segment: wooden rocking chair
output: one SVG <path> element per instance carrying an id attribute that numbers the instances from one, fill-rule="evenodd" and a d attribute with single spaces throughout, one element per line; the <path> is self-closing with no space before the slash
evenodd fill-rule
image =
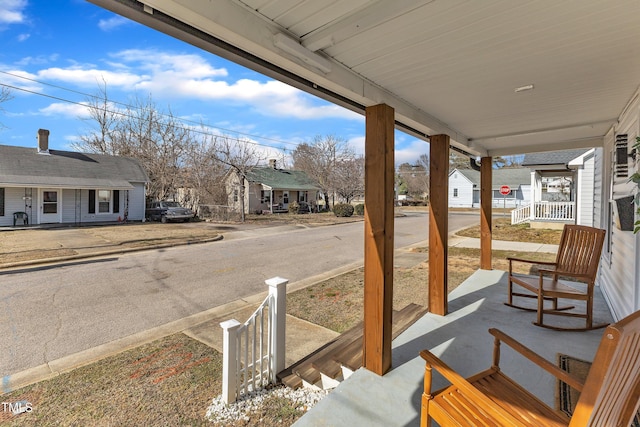
<path id="1" fill-rule="evenodd" d="M 421 413 L 421 427 L 430 426 L 433 419 L 441 426 L 543 426 L 547 427 L 562 426 L 576 427 L 593 426 L 629 426 L 640 405 L 640 310 L 617 323 L 610 325 L 604 333 L 588 375 L 583 383 L 507 335 L 496 329 L 488 330 L 495 338 L 492 367 L 467 379 L 463 378 L 428 350 L 421 351 L 420 355 L 426 362 Z M 580 396 L 572 416 L 551 408 L 503 373 L 499 369 L 501 341 L 505 343 L 531 361 L 580 392 Z M 431 393 L 432 367 L 442 374 L 452 385 L 436 392 Z"/>
<path id="2" fill-rule="evenodd" d="M 537 320 L 535 325 L 557 330 L 589 330 L 603 327 L 608 324 L 593 325 L 593 296 L 596 277 L 605 236 L 605 230 L 591 227 L 565 224 L 555 262 L 542 262 L 509 257 L 508 300 L 505 304 L 515 308 L 531 311 L 537 311 Z M 573 328 L 548 325 L 544 323 L 544 314 L 558 315 L 585 318 L 585 328 Z M 513 262 L 535 264 L 549 267 L 539 269 L 538 276 L 513 273 Z M 558 307 L 558 299 L 569 299 L 586 301 L 586 308 L 584 312 L 567 311 L 575 306 Z M 517 297 L 538 299 L 537 308 L 530 308 L 514 304 L 513 296 Z M 586 290 L 582 290 L 577 283 L 560 279 L 561 277 L 586 283 Z M 532 293 L 515 292 L 513 288 L 515 283 Z M 545 301 L 551 301 L 551 308 L 545 308 Z"/>

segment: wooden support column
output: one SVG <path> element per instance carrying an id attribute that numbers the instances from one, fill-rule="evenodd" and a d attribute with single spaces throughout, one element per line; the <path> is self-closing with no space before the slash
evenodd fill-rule
<path id="1" fill-rule="evenodd" d="M 481 252 L 480 255 L 480 268 L 486 270 L 492 270 L 492 201 L 493 197 L 492 184 L 492 157 L 484 157 L 481 159 L 480 198 L 481 207 L 480 241 Z"/>
<path id="2" fill-rule="evenodd" d="M 382 376 L 391 368 L 393 273 L 394 217 L 394 109 L 382 104 L 366 108 L 365 171 L 364 272 L 364 322 L 363 345 L 363 367 Z"/>
<path id="3" fill-rule="evenodd" d="M 432 135 L 430 139 L 430 173 L 429 182 L 430 186 L 429 207 L 429 312 L 440 315 L 446 315 L 448 310 L 448 294 L 447 290 L 448 274 L 447 264 L 448 258 L 448 181 L 449 159 L 449 145 L 450 139 L 448 135 Z"/>

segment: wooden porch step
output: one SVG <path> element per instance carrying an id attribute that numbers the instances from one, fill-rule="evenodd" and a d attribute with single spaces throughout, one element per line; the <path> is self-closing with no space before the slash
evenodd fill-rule
<path id="1" fill-rule="evenodd" d="M 296 373 L 292 373 L 284 377 L 280 378 L 283 384 L 292 389 L 297 389 L 301 387 L 303 383 L 302 382 L 302 378 L 295 374 Z"/>
<path id="2" fill-rule="evenodd" d="M 392 339 L 396 338 L 417 320 L 421 317 L 429 310 L 424 307 L 413 303 L 406 306 L 402 309 L 398 311 L 394 309 L 392 321 Z M 354 371 L 362 367 L 362 335 L 360 339 L 338 351 L 333 356 L 334 361 Z"/>
<path id="3" fill-rule="evenodd" d="M 277 375 L 280 380 L 293 389 L 302 386 L 302 379 L 310 384 L 317 384 L 321 378 L 321 373 L 333 379 L 337 378 L 342 372 L 342 365 L 354 371 L 362 366 L 363 321 L 359 323 L 335 339 L 285 370 Z M 418 319 L 427 312 L 426 308 L 416 304 L 409 304 L 401 310 L 393 312 L 392 338 L 394 339 L 403 332 Z"/>

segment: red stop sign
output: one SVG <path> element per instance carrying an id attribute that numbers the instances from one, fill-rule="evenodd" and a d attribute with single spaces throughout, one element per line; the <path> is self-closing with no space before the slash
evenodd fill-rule
<path id="1" fill-rule="evenodd" d="M 500 188 L 500 192 L 502 195 L 506 195 L 510 194 L 511 190 L 509 186 L 507 185 L 502 185 Z"/>

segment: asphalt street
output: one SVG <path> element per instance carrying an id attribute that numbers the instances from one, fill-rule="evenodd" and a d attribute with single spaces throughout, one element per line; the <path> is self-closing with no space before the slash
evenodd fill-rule
<path id="1" fill-rule="evenodd" d="M 264 279 L 276 276 L 286 277 L 291 283 L 363 262 L 363 222 L 345 224 L 312 228 L 301 226 L 247 229 L 227 233 L 220 242 L 152 250 L 111 257 L 103 257 L 68 263 L 35 267 L 15 272 L 0 273 L 0 335 L 0 376 L 4 376 L 155 327 L 240 299 L 265 291 Z M 428 235 L 428 217 L 422 212 L 395 219 L 395 246 L 404 247 L 426 240 Z M 478 222 L 477 215 L 452 215 L 449 222 L 451 231 Z"/>

